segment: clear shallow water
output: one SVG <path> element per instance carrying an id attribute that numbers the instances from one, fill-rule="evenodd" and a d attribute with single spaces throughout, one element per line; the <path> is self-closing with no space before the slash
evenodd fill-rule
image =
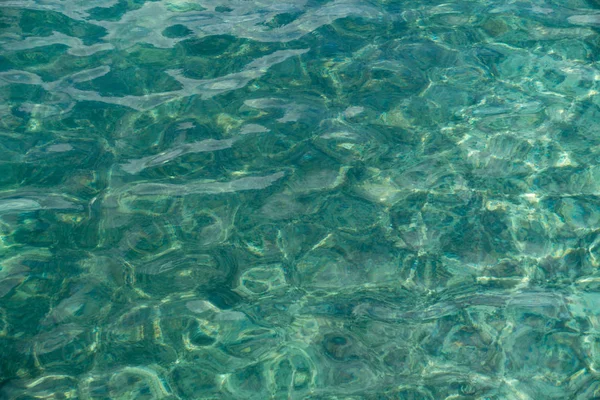
<path id="1" fill-rule="evenodd" d="M 600 69 L 600 3 L 590 0 L 511 2 L 489 1 L 292 1 L 3 0 L 0 9 L 0 399 L 592 399 L 600 397 L 600 197 Z"/>

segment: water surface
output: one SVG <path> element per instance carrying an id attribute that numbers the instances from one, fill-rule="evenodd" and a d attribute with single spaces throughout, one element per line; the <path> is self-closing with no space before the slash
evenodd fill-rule
<path id="1" fill-rule="evenodd" d="M 600 399 L 600 67 L 600 3 L 595 0 L 498 1 L 218 0 L 3 0 L 0 8 L 0 399 Z"/>

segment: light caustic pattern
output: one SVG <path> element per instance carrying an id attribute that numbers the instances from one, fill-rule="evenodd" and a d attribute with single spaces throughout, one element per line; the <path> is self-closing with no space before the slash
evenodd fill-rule
<path id="1" fill-rule="evenodd" d="M 0 11 L 0 399 L 587 399 L 600 398 L 600 116 L 600 3 L 596 0 L 473 1 L 321 0 L 279 1 L 207 0 L 3 0 Z"/>

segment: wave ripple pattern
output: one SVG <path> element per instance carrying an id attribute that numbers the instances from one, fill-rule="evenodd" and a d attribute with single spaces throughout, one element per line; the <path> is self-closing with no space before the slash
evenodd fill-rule
<path id="1" fill-rule="evenodd" d="M 600 0 L 469 1 L 391 0 L 1 0 L 0 5 L 0 398 L 7 400 L 46 399 L 120 400 L 255 399 L 373 400 L 502 399 L 600 399 Z"/>

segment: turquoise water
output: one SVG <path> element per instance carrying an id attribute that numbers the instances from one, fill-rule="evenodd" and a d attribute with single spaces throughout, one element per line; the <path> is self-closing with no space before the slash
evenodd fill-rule
<path id="1" fill-rule="evenodd" d="M 243 0 L 1 0 L 0 11 L 0 399 L 599 399 L 600 391 L 600 3 L 596 0 L 475 1 Z"/>

